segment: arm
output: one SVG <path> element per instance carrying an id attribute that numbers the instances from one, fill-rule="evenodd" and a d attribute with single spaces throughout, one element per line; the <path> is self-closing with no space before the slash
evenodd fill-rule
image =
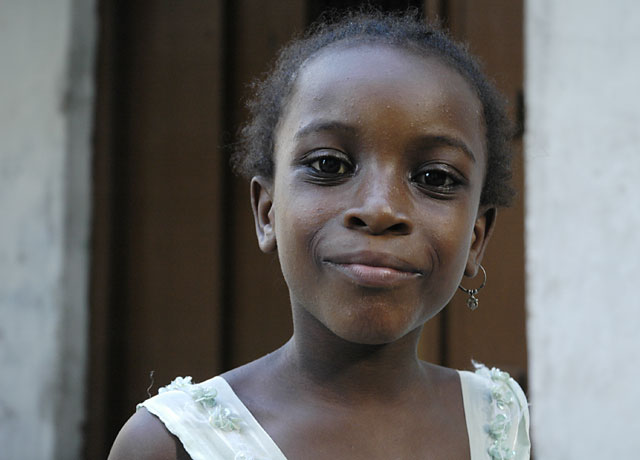
<path id="1" fill-rule="evenodd" d="M 126 422 L 116 438 L 109 455 L 108 460 L 189 460 L 190 458 L 184 450 L 180 441 L 169 432 L 161 421 L 150 413 L 145 408 L 141 408 Z"/>

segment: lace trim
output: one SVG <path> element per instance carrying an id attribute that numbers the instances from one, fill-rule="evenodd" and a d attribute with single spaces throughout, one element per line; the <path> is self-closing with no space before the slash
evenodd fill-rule
<path id="1" fill-rule="evenodd" d="M 481 363 L 473 362 L 477 374 L 491 381 L 491 408 L 492 418 L 486 429 L 492 441 L 491 444 L 487 450 L 490 457 L 494 460 L 512 460 L 517 454 L 509 444 L 509 436 L 512 420 L 520 420 L 520 408 L 516 400 L 514 393 L 509 384 L 511 378 L 509 374 L 496 368 L 489 369 Z"/>
<path id="2" fill-rule="evenodd" d="M 207 388 L 197 384 L 193 384 L 191 375 L 186 377 L 178 377 L 172 381 L 169 385 L 159 388 L 158 394 L 168 391 L 175 390 L 181 391 L 187 394 L 208 413 L 208 422 L 214 427 L 226 432 L 235 431 L 240 431 L 242 421 L 235 413 L 219 404 L 216 400 L 217 392 L 214 388 Z"/>

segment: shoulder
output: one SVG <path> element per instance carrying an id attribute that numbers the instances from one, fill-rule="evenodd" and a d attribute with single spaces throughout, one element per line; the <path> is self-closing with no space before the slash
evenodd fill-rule
<path id="1" fill-rule="evenodd" d="M 184 460 L 189 458 L 179 441 L 169 432 L 161 421 L 144 408 L 140 408 L 125 424 L 119 433 L 112 447 L 108 460 L 129 460 L 133 459 L 142 460 Z"/>
<path id="2" fill-rule="evenodd" d="M 125 424 L 116 438 L 108 460 L 132 459 L 149 460 L 182 460 L 191 458 L 184 447 L 185 442 L 193 444 L 194 438 L 209 428 L 209 414 L 205 409 L 214 399 L 216 392 L 211 386 L 211 380 L 198 384 L 193 384 L 190 377 L 178 377 L 168 385 L 160 388 L 157 395 L 146 400 L 137 406 L 137 411 Z"/>
<path id="3" fill-rule="evenodd" d="M 509 374 L 496 368 L 489 369 L 482 364 L 475 364 L 476 372 L 460 371 L 460 375 L 465 413 L 470 441 L 489 454 L 491 458 L 501 458 L 528 459 L 530 450 L 529 427 L 529 415 L 528 404 L 525 394 L 515 380 L 511 378 Z"/>

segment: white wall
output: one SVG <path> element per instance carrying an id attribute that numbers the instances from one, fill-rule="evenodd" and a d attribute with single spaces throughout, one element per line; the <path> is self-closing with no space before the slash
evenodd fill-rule
<path id="1" fill-rule="evenodd" d="M 640 459 L 640 193 L 640 2 L 634 0 L 596 1 L 574 0 L 527 0 L 526 5 L 526 91 L 527 113 L 526 157 L 526 207 L 527 284 L 530 396 L 535 455 L 540 460 Z"/>
<path id="2" fill-rule="evenodd" d="M 58 459 L 80 459 L 81 432 L 84 404 L 87 316 L 87 267 L 90 189 L 90 138 L 92 114 L 95 13 L 93 0 L 0 0 L 0 456 L 3 460 Z"/>

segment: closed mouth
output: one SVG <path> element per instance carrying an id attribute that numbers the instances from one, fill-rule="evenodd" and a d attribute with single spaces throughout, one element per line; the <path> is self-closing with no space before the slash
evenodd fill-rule
<path id="1" fill-rule="evenodd" d="M 329 257 L 323 260 L 324 263 L 336 269 L 336 271 L 345 276 L 356 284 L 368 287 L 381 288 L 395 287 L 423 276 L 423 272 L 405 260 L 389 254 L 364 251 L 337 255 Z"/>

